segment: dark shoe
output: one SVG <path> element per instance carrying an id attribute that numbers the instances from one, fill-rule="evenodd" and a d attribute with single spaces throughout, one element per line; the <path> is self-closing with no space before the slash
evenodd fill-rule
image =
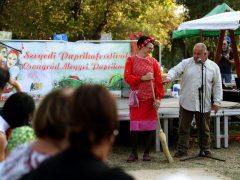
<path id="1" fill-rule="evenodd" d="M 212 152 L 209 150 L 200 150 L 199 155 L 201 157 L 212 157 Z"/>
<path id="2" fill-rule="evenodd" d="M 127 164 L 128 163 L 134 162 L 138 160 L 138 155 L 136 154 L 131 153 L 127 160 Z"/>
<path id="3" fill-rule="evenodd" d="M 204 150 L 200 150 L 198 156 L 201 157 L 205 157 L 205 153 Z"/>
<path id="4" fill-rule="evenodd" d="M 143 161 L 151 161 L 151 158 L 148 153 L 144 153 L 143 156 Z"/>
<path id="5" fill-rule="evenodd" d="M 205 157 L 212 157 L 212 152 L 209 150 L 205 150 L 204 153 Z"/>
<path id="6" fill-rule="evenodd" d="M 174 154 L 175 159 L 176 158 L 181 158 L 188 155 L 186 152 L 178 151 Z"/>

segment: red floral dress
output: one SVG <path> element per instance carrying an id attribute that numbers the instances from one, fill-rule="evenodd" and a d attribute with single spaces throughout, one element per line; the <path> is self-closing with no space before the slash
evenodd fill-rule
<path id="1" fill-rule="evenodd" d="M 135 56 L 128 57 L 125 67 L 124 78 L 126 82 L 130 85 L 131 90 L 137 90 L 137 95 L 139 102 L 139 107 L 130 107 L 130 131 L 147 131 L 156 130 L 156 122 L 157 118 L 156 115 L 156 111 L 153 106 L 153 102 L 154 102 L 152 94 L 150 81 L 141 81 L 141 77 L 150 71 L 154 74 L 154 78 L 153 82 L 155 90 L 155 94 L 156 98 L 160 100 L 164 95 L 163 85 L 162 80 L 161 74 L 160 67 L 156 59 L 150 57 L 142 58 Z"/>

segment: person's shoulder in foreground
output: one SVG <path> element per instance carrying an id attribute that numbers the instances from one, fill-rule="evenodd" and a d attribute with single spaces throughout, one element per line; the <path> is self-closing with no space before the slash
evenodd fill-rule
<path id="1" fill-rule="evenodd" d="M 20 180 L 49 180 L 74 179 L 86 179 L 90 180 L 101 179 L 108 180 L 112 179 L 117 180 L 133 180 L 134 178 L 126 173 L 120 168 L 110 168 L 103 162 L 98 158 L 92 154 L 85 154 L 79 155 L 72 150 L 73 149 L 68 149 L 61 153 L 44 161 L 38 168 L 23 176 Z"/>

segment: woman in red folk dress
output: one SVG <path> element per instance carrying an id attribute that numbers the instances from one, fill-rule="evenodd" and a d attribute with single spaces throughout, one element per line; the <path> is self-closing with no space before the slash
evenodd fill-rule
<path id="1" fill-rule="evenodd" d="M 155 58 L 150 57 L 150 53 L 154 50 L 154 39 L 150 37 L 146 36 L 141 36 L 137 42 L 139 50 L 136 56 L 128 57 L 125 67 L 124 78 L 126 82 L 130 85 L 129 105 L 130 111 L 130 133 L 131 139 L 132 151 L 130 155 L 127 160 L 127 162 L 134 162 L 138 160 L 137 148 L 138 140 L 138 136 L 139 132 L 143 133 L 145 137 L 145 148 L 143 156 L 143 161 L 150 161 L 151 159 L 149 155 L 150 148 L 153 140 L 156 128 L 156 119 L 157 121 L 156 111 L 160 105 L 160 101 L 164 94 L 162 79 L 161 75 L 160 66 Z M 156 98 L 156 100 L 154 101 L 151 88 L 151 81 L 153 82 Z"/>

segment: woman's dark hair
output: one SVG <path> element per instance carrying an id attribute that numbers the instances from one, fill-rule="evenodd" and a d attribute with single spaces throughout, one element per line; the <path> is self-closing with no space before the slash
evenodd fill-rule
<path id="1" fill-rule="evenodd" d="M 142 36 L 138 39 L 137 44 L 139 46 L 144 43 L 147 39 L 150 39 L 150 41 L 143 46 L 145 46 L 149 43 L 155 44 L 154 43 L 154 41 L 148 36 Z"/>
<path id="2" fill-rule="evenodd" d="M 70 101 L 69 108 L 70 113 L 70 117 L 68 121 L 69 134 L 69 138 L 70 146 L 74 149 L 80 151 L 90 151 L 92 147 L 101 143 L 104 139 L 109 138 L 113 135 L 113 131 L 117 128 L 117 109 L 115 99 L 105 87 L 98 85 L 82 85 L 75 91 Z"/>
<path id="3" fill-rule="evenodd" d="M 10 74 L 8 70 L 1 67 L 0 68 L 0 89 L 4 89 L 5 86 L 8 81 L 9 83 L 10 75 Z"/>
<path id="4" fill-rule="evenodd" d="M 47 95 L 45 97 L 42 101 L 37 110 L 33 119 L 33 126 L 36 136 L 41 138 L 48 137 L 56 140 L 60 140 L 64 139 L 66 132 L 66 121 L 68 114 L 68 109 L 66 105 L 68 101 L 70 96 L 72 95 L 73 89 L 69 88 L 63 88 L 61 89 L 56 89 L 51 92 Z"/>
<path id="5" fill-rule="evenodd" d="M 3 116 L 3 117 L 8 123 L 11 128 L 14 128 L 29 124 L 30 116 L 34 113 L 35 107 L 35 103 L 32 97 L 26 93 L 22 92 L 19 92 L 12 94 L 7 100 L 4 105 L 2 110 Z"/>

